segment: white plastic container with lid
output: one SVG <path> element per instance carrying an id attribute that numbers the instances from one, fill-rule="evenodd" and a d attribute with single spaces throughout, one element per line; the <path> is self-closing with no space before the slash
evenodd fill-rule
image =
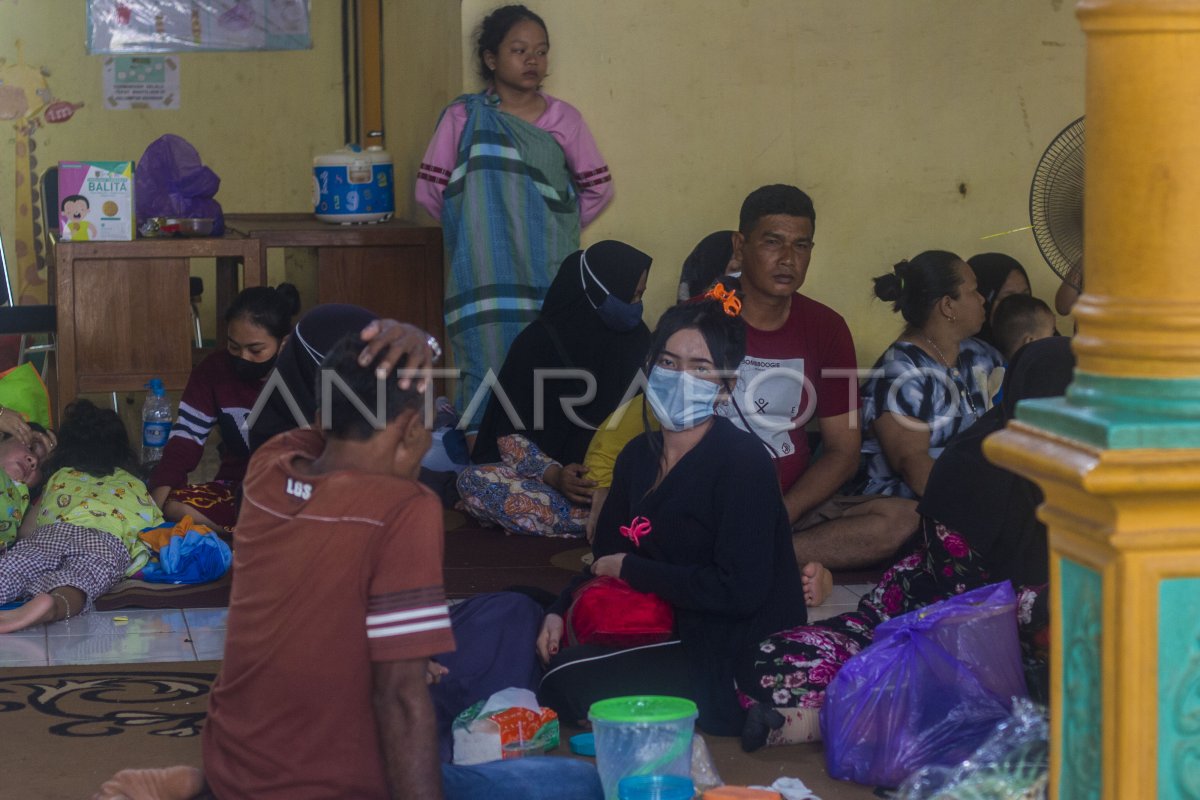
<path id="1" fill-rule="evenodd" d="M 378 222 L 390 219 L 394 212 L 393 168 L 391 156 L 376 145 L 364 151 L 357 145 L 348 145 L 343 149 L 314 158 L 313 204 L 315 216 L 322 221 L 342 224 Z"/>

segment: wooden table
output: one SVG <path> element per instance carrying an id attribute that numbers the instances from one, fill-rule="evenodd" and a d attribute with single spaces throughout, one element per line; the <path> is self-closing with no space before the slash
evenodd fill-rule
<path id="1" fill-rule="evenodd" d="M 311 247 L 317 251 L 317 303 L 353 303 L 371 310 L 382 317 L 408 322 L 423 328 L 444 342 L 443 294 L 444 290 L 442 237 L 440 228 L 419 226 L 410 222 L 398 220 L 372 224 L 340 225 L 321 222 L 309 214 L 230 214 L 226 216 L 226 227 L 245 235 L 260 246 L 259 261 L 266 265 L 268 248 Z"/>
<path id="2" fill-rule="evenodd" d="M 237 233 L 218 238 L 144 239 L 121 242 L 59 242 L 48 282 L 57 311 L 57 414 L 80 393 L 140 391 L 150 378 L 161 377 L 167 389 L 183 389 L 192 368 L 192 315 L 189 293 L 190 258 L 215 258 L 217 267 L 216 304 L 219 309 L 227 308 L 239 290 L 238 269 L 240 264 L 244 286 L 266 285 L 266 263 L 259 243 Z M 224 318 L 218 317 L 218 346 L 224 342 Z"/>
<path id="3" fill-rule="evenodd" d="M 306 247 L 317 250 L 317 303 L 356 303 L 382 316 L 417 324 L 444 342 L 442 241 L 440 228 L 397 221 L 368 225 L 339 226 L 320 222 L 308 214 L 228 214 L 225 237 L 142 239 L 126 242 L 59 242 L 49 282 L 57 310 L 57 412 L 81 393 L 141 391 L 148 380 L 159 376 L 167 389 L 183 389 L 192 368 L 192 322 L 188 284 L 191 258 L 216 258 L 217 347 L 224 346 L 224 313 L 239 290 L 238 267 L 242 267 L 242 287 L 265 285 L 268 248 Z"/>

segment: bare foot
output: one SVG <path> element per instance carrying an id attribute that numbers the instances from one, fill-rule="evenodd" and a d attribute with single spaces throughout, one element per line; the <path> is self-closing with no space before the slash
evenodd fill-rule
<path id="1" fill-rule="evenodd" d="M 160 769 L 127 769 L 119 772 L 103 784 L 99 792 L 93 795 L 92 800 L 190 800 L 205 791 L 205 783 L 202 772 L 198 768 L 187 766 L 174 766 Z"/>
<path id="2" fill-rule="evenodd" d="M 54 599 L 48 594 L 43 593 L 37 595 L 23 605 L 15 609 L 0 611 L 0 634 L 14 632 L 50 620 L 54 612 Z"/>
<path id="3" fill-rule="evenodd" d="M 831 572 L 818 562 L 809 562 L 801 569 L 805 599 L 807 607 L 815 607 L 821 605 L 831 594 L 833 586 L 833 581 Z"/>

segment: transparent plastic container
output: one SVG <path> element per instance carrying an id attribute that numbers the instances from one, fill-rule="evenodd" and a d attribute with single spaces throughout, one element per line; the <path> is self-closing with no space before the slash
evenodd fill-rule
<path id="1" fill-rule="evenodd" d="M 620 800 L 618 785 L 622 778 L 633 776 L 672 775 L 690 779 L 694 724 L 698 714 L 694 703 L 686 699 L 660 696 L 629 696 L 595 702 L 588 711 L 595 737 L 596 763 L 606 800 Z"/>

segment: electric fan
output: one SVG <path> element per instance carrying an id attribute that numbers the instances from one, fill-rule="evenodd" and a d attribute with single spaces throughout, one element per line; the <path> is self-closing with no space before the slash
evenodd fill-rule
<path id="1" fill-rule="evenodd" d="M 1061 279 L 1078 289 L 1082 289 L 1084 161 L 1084 139 L 1085 117 L 1080 117 L 1071 123 L 1054 138 L 1041 157 L 1035 170 L 1030 193 L 1030 219 L 1037 246 L 1048 264 Z"/>

